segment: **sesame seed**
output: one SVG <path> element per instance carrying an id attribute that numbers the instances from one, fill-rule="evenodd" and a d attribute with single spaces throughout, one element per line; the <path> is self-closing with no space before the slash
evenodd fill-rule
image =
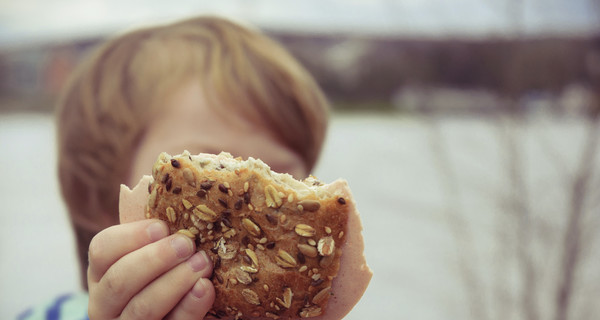
<path id="1" fill-rule="evenodd" d="M 181 166 L 178 160 L 174 159 L 171 159 L 171 165 L 175 168 L 180 168 Z"/>
<path id="2" fill-rule="evenodd" d="M 219 190 L 223 193 L 228 193 L 228 188 L 223 184 L 219 184 L 218 186 Z"/>
<path id="3" fill-rule="evenodd" d="M 243 200 L 239 199 L 241 200 L 239 200 L 234 204 L 234 208 L 237 210 L 240 210 L 241 209 L 243 204 Z"/>
<path id="4" fill-rule="evenodd" d="M 207 194 L 206 190 L 202 189 L 200 189 L 196 194 L 198 197 L 203 198 L 207 195 Z"/>
<path id="5" fill-rule="evenodd" d="M 337 200 L 339 204 L 345 205 L 346 203 L 345 199 L 341 197 L 339 198 L 337 199 L 339 200 Z"/>
<path id="6" fill-rule="evenodd" d="M 324 280 L 322 279 L 317 279 L 319 280 L 314 280 L 311 282 L 311 286 L 316 286 L 314 287 L 318 286 L 324 282 Z"/>
<path id="7" fill-rule="evenodd" d="M 201 188 L 204 190 L 210 190 L 212 188 L 213 184 L 212 182 L 205 182 L 201 183 Z"/>
<path id="8" fill-rule="evenodd" d="M 173 178 L 169 177 L 166 183 L 166 190 L 169 191 L 171 190 L 172 186 L 172 179 Z"/>

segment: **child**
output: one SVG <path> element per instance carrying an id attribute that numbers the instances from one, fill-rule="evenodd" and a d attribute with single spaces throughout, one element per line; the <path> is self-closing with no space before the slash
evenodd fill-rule
<path id="1" fill-rule="evenodd" d="M 161 221 L 149 220 L 119 225 L 118 214 L 119 184 L 134 185 L 143 174 L 148 174 L 159 152 L 180 153 L 187 148 L 191 153 L 228 151 L 235 156 L 260 158 L 277 171 L 291 173 L 298 178 L 307 176 L 315 164 L 322 146 L 327 126 L 328 104 L 316 82 L 282 47 L 258 32 L 220 18 L 202 17 L 177 23 L 130 32 L 107 42 L 79 67 L 66 89 L 58 108 L 59 177 L 63 197 L 66 201 L 76 236 L 84 286 L 89 288 L 89 316 L 93 319 L 117 318 L 144 318 L 196 319 L 209 311 L 215 293 L 209 280 L 212 265 L 203 252 L 195 253 L 194 243 L 185 237 L 168 236 L 166 227 Z"/>

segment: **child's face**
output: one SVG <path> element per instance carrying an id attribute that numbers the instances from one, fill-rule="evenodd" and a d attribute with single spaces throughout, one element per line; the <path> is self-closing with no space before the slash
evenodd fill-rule
<path id="1" fill-rule="evenodd" d="M 146 133 L 139 145 L 132 166 L 128 182 L 130 186 L 135 185 L 142 175 L 151 173 L 151 168 L 157 157 L 162 152 L 173 154 L 178 154 L 186 150 L 193 154 L 202 153 L 219 153 L 224 150 L 235 156 L 260 158 L 274 170 L 280 172 L 287 172 L 298 178 L 304 178 L 308 174 L 299 156 L 273 139 L 264 127 L 240 116 L 232 111 L 227 120 L 215 113 L 208 105 L 199 83 L 192 81 L 173 94 L 167 101 L 166 105 L 155 119 L 148 124 Z"/>

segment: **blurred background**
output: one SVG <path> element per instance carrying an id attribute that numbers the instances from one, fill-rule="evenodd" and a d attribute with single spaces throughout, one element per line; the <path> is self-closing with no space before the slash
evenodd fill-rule
<path id="1" fill-rule="evenodd" d="M 600 288 L 600 119 L 600 0 L 378 0 L 232 1 L 0 0 L 0 171 L 3 182 L 0 187 L 0 319 L 12 319 L 27 308 L 63 294 L 80 290 L 72 233 L 57 186 L 53 109 L 58 94 L 73 68 L 96 44 L 118 33 L 146 25 L 167 22 L 200 14 L 216 14 L 257 26 L 283 44 L 311 71 L 333 102 L 332 122 L 324 152 L 314 175 L 328 182 L 340 177 L 348 179 L 363 218 L 367 260 L 375 274 L 368 291 L 347 319 L 598 319 Z"/>

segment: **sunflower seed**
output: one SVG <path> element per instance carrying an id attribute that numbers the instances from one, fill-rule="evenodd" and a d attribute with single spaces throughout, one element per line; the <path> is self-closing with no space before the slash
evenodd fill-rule
<path id="1" fill-rule="evenodd" d="M 314 306 L 310 306 L 312 307 L 307 307 L 302 309 L 299 314 L 302 318 L 315 317 L 321 315 L 322 312 L 320 307 Z"/>
<path id="2" fill-rule="evenodd" d="M 237 253 L 236 251 L 232 251 L 224 252 L 219 251 L 219 256 L 224 260 L 229 260 L 233 259 L 236 255 Z"/>
<path id="3" fill-rule="evenodd" d="M 175 223 L 177 218 L 176 213 L 172 207 L 168 207 L 166 210 L 166 215 L 168 219 L 169 222 L 174 223 Z"/>
<path id="4" fill-rule="evenodd" d="M 202 204 L 197 206 L 192 210 L 195 215 L 203 221 L 212 222 L 216 221 L 218 217 L 216 213 L 205 205 L 203 204 Z"/>
<path id="5" fill-rule="evenodd" d="M 284 268 L 292 268 L 296 266 L 296 260 L 287 252 L 283 250 L 279 249 L 278 254 L 276 257 L 276 263 L 280 266 Z"/>
<path id="6" fill-rule="evenodd" d="M 299 235 L 305 237 L 311 237 L 315 235 L 316 231 L 314 228 L 308 225 L 304 224 L 297 224 L 295 227 L 295 232 Z"/>
<path id="7" fill-rule="evenodd" d="M 276 299 L 276 300 L 279 304 L 285 308 L 290 308 L 292 301 L 293 293 L 291 289 L 292 288 L 286 287 L 284 290 L 283 295 L 283 299 L 277 298 Z"/>
<path id="8" fill-rule="evenodd" d="M 246 301 L 247 302 L 254 305 L 260 305 L 260 301 L 258 296 L 257 293 L 250 289 L 243 289 L 242 291 L 242 295 Z"/>
<path id="9" fill-rule="evenodd" d="M 192 203 L 185 199 L 182 199 L 182 203 L 186 209 L 190 209 L 193 206 Z"/>
<path id="10" fill-rule="evenodd" d="M 258 267 L 258 258 L 256 254 L 253 250 L 247 249 L 245 249 L 245 251 L 246 255 L 250 258 L 253 265 L 253 266 Z"/>
<path id="11" fill-rule="evenodd" d="M 276 208 L 277 208 L 281 207 L 282 203 L 282 199 L 278 192 L 273 185 L 267 185 L 264 190 L 265 194 L 265 200 L 267 207 Z"/>
<path id="12" fill-rule="evenodd" d="M 177 231 L 177 233 L 182 234 L 192 239 L 196 238 L 195 237 L 195 235 L 190 231 L 186 229 L 181 229 Z"/>
<path id="13" fill-rule="evenodd" d="M 240 270 L 236 270 L 236 279 L 241 283 L 247 285 L 251 283 L 252 283 L 252 279 L 250 275 L 242 269 Z"/>
<path id="14" fill-rule="evenodd" d="M 195 187 L 196 185 L 195 179 L 193 171 L 189 168 L 185 168 L 183 171 L 183 176 L 185 180 L 190 186 Z"/>
<path id="15" fill-rule="evenodd" d="M 240 269 L 248 273 L 257 273 L 258 271 L 258 269 L 250 266 L 241 265 L 243 266 L 240 266 Z"/>
<path id="16" fill-rule="evenodd" d="M 330 293 L 331 289 L 331 287 L 326 287 L 320 291 L 313 297 L 312 302 L 315 304 L 320 304 L 325 301 L 325 300 Z"/>
<path id="17" fill-rule="evenodd" d="M 304 200 L 299 202 L 300 203 L 298 204 L 302 206 L 304 210 L 311 212 L 314 212 L 320 209 L 320 204 L 318 201 L 314 200 Z"/>
<path id="18" fill-rule="evenodd" d="M 252 235 L 257 237 L 260 236 L 261 232 L 261 231 L 260 227 L 251 220 L 247 218 L 245 218 L 242 220 L 242 224 L 245 229 Z"/>

